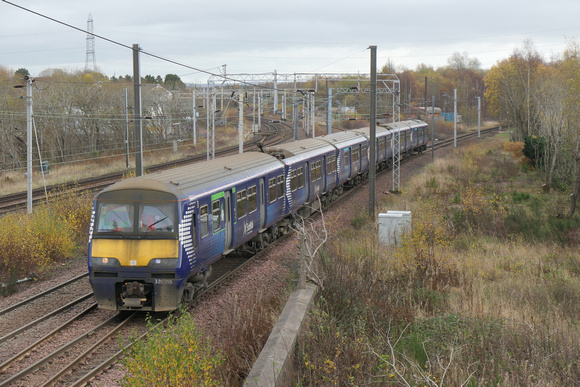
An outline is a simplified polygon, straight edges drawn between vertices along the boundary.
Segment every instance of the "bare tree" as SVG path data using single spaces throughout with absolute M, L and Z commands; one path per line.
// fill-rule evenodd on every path
M 393 342 L 390 336 L 390 329 L 386 333 L 378 331 L 378 333 L 383 339 L 387 346 L 388 356 L 377 353 L 374 348 L 368 345 L 369 351 L 375 355 L 383 362 L 387 365 L 393 376 L 396 376 L 399 382 L 406 386 L 410 386 L 419 384 L 437 387 L 446 385 L 445 379 L 455 359 L 455 354 L 459 349 L 456 343 L 449 344 L 449 353 L 435 356 L 435 361 L 431 360 L 428 352 L 423 341 L 423 350 L 427 357 L 427 364 L 435 363 L 439 370 L 440 378 L 434 378 L 433 374 L 438 373 L 429 369 L 425 370 L 415 361 L 411 359 L 404 353 L 397 351 L 395 348 L 404 335 L 408 327 L 407 325 L 401 332 L 398 338 Z M 466 372 L 467 376 L 460 386 L 464 386 L 468 383 L 475 373 L 476 369 L 471 370 L 475 363 L 468 365 Z M 407 379 L 412 381 L 411 383 Z
M 324 213 L 320 210 L 320 219 L 305 218 L 299 215 L 295 215 L 295 221 L 293 226 L 300 244 L 300 258 L 301 262 L 300 287 L 304 288 L 306 277 L 322 289 L 324 288 L 324 275 L 319 261 L 320 257 L 320 250 L 328 238 L 328 233 L 325 222 Z M 318 198 L 320 208 L 322 207 Z
M 552 187 L 554 174 L 559 158 L 564 146 L 565 138 L 565 133 L 568 128 L 568 124 L 566 108 L 566 101 L 568 97 L 568 89 L 566 85 L 566 80 L 561 72 L 554 68 L 550 68 L 543 72 L 543 75 L 536 80 L 536 93 L 534 93 L 534 105 L 541 106 L 537 115 L 539 135 L 545 138 L 546 145 L 543 157 L 546 168 L 546 183 L 549 190 Z
M 571 157 L 573 164 L 572 191 L 570 209 L 567 215 L 569 219 L 574 215 L 577 203 L 580 193 L 580 100 L 580 44 L 575 41 L 570 41 L 564 55 L 563 70 L 565 75 L 566 85 L 569 91 L 566 106 L 566 111 L 568 115 L 568 121 L 569 129 L 567 132 L 572 155 Z

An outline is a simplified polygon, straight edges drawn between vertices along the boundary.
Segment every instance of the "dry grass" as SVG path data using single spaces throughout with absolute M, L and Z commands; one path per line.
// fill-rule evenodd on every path
M 33 170 L 33 188 L 38 188 L 44 185 L 60 185 L 66 183 L 110 173 L 127 171 L 125 155 L 115 155 L 101 154 L 99 155 L 92 155 L 85 160 L 77 160 L 57 163 L 51 162 L 49 174 L 42 176 L 37 166 Z M 191 142 L 179 142 L 176 153 L 172 143 L 154 147 L 146 147 L 144 151 L 144 166 L 159 164 L 199 154 L 205 154 L 207 146 L 204 138 L 198 138 L 195 149 Z M 0 172 L 0 195 L 26 191 L 26 183 L 25 170 L 18 171 Z M 216 134 L 216 149 L 236 145 L 238 140 L 237 128 L 217 129 Z M 134 168 L 135 162 L 134 154 L 130 154 L 130 169 Z
M 387 384 L 434 385 L 458 385 L 547 386 L 574 385 L 580 378 L 580 331 L 577 321 L 580 310 L 580 253 L 577 248 L 580 219 L 564 220 L 557 216 L 566 194 L 543 195 L 537 175 L 520 166 L 499 140 L 491 140 L 452 154 L 447 160 L 439 160 L 405 186 L 402 196 L 389 195 L 383 209 L 412 210 L 414 227 L 399 247 L 377 248 L 376 225 L 364 224 L 355 232 L 346 232 L 329 248 L 325 266 L 328 286 L 323 290 L 309 331 L 299 343 L 296 364 L 298 385 L 382 385 Z

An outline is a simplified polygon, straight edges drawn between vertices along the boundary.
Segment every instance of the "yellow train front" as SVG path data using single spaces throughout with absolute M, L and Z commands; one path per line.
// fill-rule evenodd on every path
M 183 296 L 184 291 L 191 291 L 191 285 L 187 281 L 192 268 L 180 261 L 179 218 L 178 197 L 165 185 L 154 186 L 155 182 L 148 181 L 148 189 L 144 189 L 130 180 L 116 184 L 113 189 L 105 190 L 95 198 L 89 248 L 89 274 L 99 308 L 118 310 L 167 311 L 176 309 Z

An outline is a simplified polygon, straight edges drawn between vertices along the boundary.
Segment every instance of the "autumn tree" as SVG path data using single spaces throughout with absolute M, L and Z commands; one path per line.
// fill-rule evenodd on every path
M 22 84 L 22 79 L 9 69 L 0 65 L 0 97 L 0 165 L 2 169 L 10 170 L 22 167 L 26 148 L 25 142 L 26 134 L 26 103 L 24 97 L 23 89 L 16 89 L 12 87 L 17 84 Z
M 568 122 L 566 108 L 569 91 L 565 74 L 561 71 L 560 66 L 555 66 L 547 67 L 543 66 L 536 77 L 535 82 L 535 91 L 532 95 L 532 101 L 531 105 L 538 107 L 536 118 L 538 134 L 544 140 L 545 146 L 543 147 L 542 164 L 545 168 L 546 182 L 548 189 L 552 188 L 554 175 L 556 168 L 565 144 L 565 134 L 568 129 Z
M 570 157 L 573 165 L 572 171 L 572 189 L 570 209 L 567 216 L 570 218 L 574 215 L 580 193 L 580 45 L 574 41 L 570 41 L 564 53 L 564 57 L 562 65 L 562 70 L 568 91 L 568 97 L 566 101 L 565 110 L 568 117 L 568 123 L 567 140 L 569 144 Z
M 485 96 L 489 112 L 504 121 L 510 122 L 514 127 L 514 139 L 522 142 L 525 136 L 537 134 L 539 110 L 532 97 L 538 86 L 536 79 L 540 70 L 544 65 L 543 61 L 530 42 L 526 42 L 523 50 L 516 50 L 509 58 L 499 62 L 488 71 L 484 79 L 486 91 Z

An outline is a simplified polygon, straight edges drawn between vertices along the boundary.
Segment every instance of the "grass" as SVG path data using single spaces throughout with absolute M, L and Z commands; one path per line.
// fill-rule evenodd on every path
M 391 209 L 413 211 L 413 228 L 398 247 L 378 246 L 376 224 L 358 219 L 334 238 L 320 258 L 326 278 L 306 331 L 299 340 L 295 359 L 295 384 L 302 386 L 327 385 L 458 385 L 545 386 L 574 385 L 580 378 L 580 330 L 578 317 L 580 310 L 580 239 L 578 214 L 570 220 L 560 217 L 568 205 L 566 192 L 543 193 L 539 176 L 527 168 L 515 149 L 504 150 L 503 140 L 483 140 L 476 146 L 454 151 L 446 160 L 438 160 L 405 185 L 402 195 L 391 195 L 386 198 L 381 212 Z

